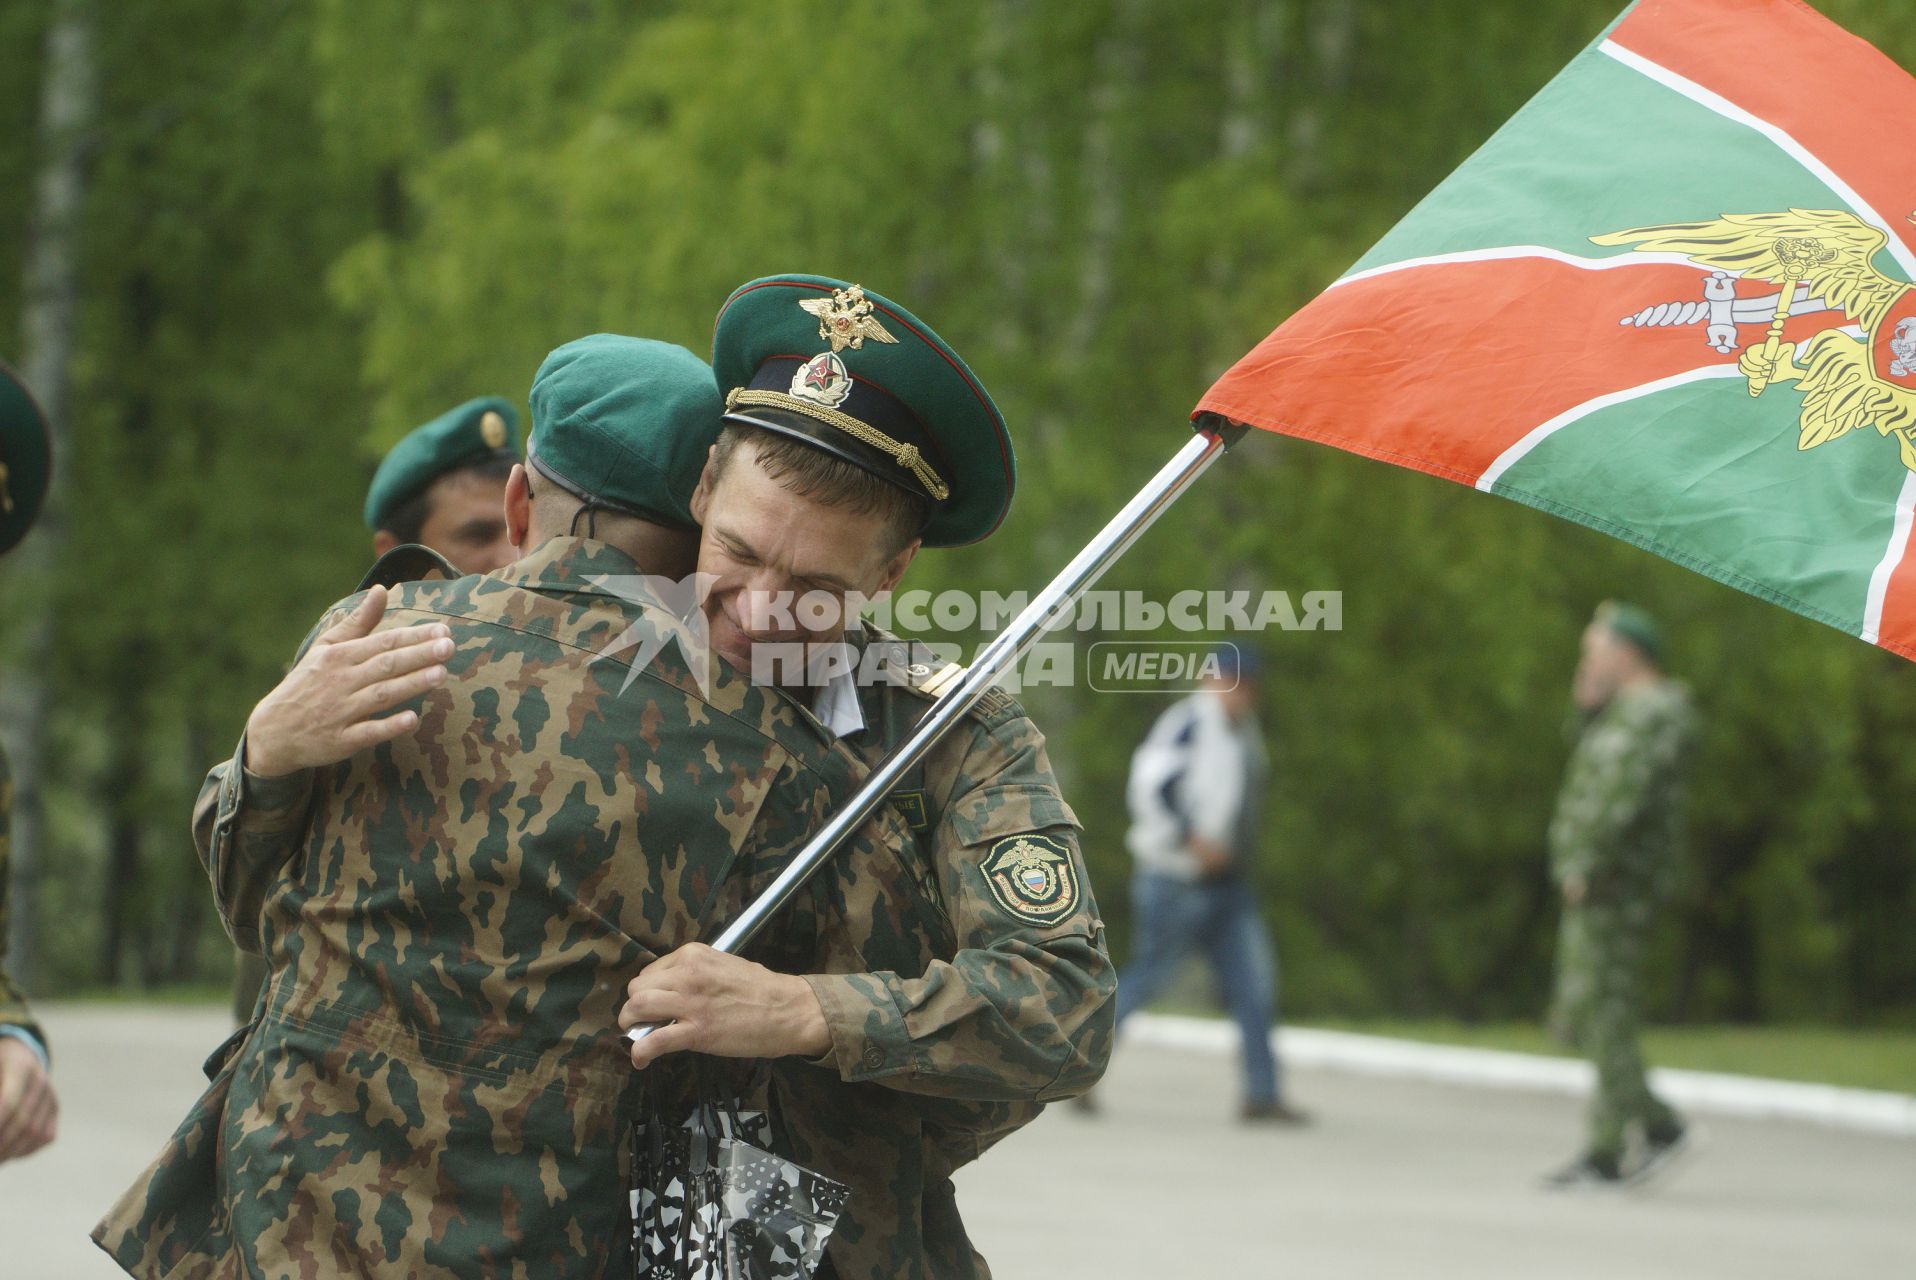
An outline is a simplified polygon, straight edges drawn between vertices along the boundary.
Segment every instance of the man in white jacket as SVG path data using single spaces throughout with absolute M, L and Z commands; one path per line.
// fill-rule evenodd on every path
M 1255 653 L 1227 643 L 1214 652 L 1215 662 L 1201 689 L 1172 706 L 1159 718 L 1133 757 L 1127 796 L 1132 822 L 1127 841 L 1136 863 L 1133 890 L 1135 937 L 1131 965 L 1120 974 L 1116 1015 L 1119 1023 L 1161 993 L 1188 955 L 1201 949 L 1218 978 L 1224 1003 L 1241 1030 L 1245 1078 L 1242 1115 L 1245 1120 L 1301 1123 L 1306 1117 L 1284 1101 L 1270 1034 L 1275 1017 L 1276 958 L 1247 874 L 1255 851 L 1268 762 L 1257 716 L 1258 676 Z

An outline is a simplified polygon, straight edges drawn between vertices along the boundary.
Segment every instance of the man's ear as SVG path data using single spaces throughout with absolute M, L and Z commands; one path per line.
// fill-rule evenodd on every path
M 372 543 L 375 559 L 379 558 L 400 544 L 397 536 L 387 530 L 382 529 L 376 531 L 373 536 Z
M 690 500 L 690 509 L 695 523 L 704 526 L 712 492 L 717 482 L 717 446 L 709 447 L 707 459 Z
M 522 554 L 526 549 L 530 523 L 530 489 L 525 464 L 514 464 L 507 481 L 504 500 L 504 511 L 507 535 L 512 546 Z
M 879 582 L 875 596 L 887 594 L 892 591 L 921 548 L 922 540 L 914 539 L 886 564 L 881 572 Z

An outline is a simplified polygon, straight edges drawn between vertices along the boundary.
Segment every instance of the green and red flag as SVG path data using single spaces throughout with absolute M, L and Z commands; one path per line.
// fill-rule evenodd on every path
M 1640 0 L 1342 277 L 1239 361 L 1205 394 L 1198 411 L 1331 445 L 1503 495 L 1623 538 L 1717 579 L 1916 659 L 1916 557 L 1910 547 L 1916 499 L 1916 169 L 1916 81 L 1873 48 L 1794 0 Z

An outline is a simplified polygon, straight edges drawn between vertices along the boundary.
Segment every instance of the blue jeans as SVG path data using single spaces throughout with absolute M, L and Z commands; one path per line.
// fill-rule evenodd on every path
M 1279 1066 L 1271 1047 L 1270 1032 L 1276 1017 L 1276 956 L 1247 882 L 1240 875 L 1212 881 L 1191 882 L 1147 871 L 1133 877 L 1136 930 L 1132 959 L 1119 978 L 1116 1014 L 1118 1024 L 1161 994 L 1188 955 L 1201 948 L 1218 979 L 1224 1004 L 1241 1032 L 1246 1102 L 1253 1104 L 1272 1103 L 1280 1098 Z

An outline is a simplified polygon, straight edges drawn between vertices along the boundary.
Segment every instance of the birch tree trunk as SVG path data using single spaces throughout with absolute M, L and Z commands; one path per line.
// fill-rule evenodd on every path
M 20 372 L 47 412 L 53 456 L 52 489 L 38 526 L 15 553 L 10 576 L 40 587 L 57 558 L 67 429 L 70 421 L 70 377 L 78 308 L 78 226 L 86 191 L 88 134 L 95 102 L 93 20 L 91 0 L 54 0 L 46 41 L 37 142 L 39 162 L 25 256 Z M 3 705 L 16 795 L 12 823 L 12 927 L 9 969 L 23 985 L 31 985 L 37 938 L 37 881 L 45 847 L 44 764 L 50 694 L 45 677 L 54 638 L 44 607 L 25 637 L 23 670 L 10 674 Z

